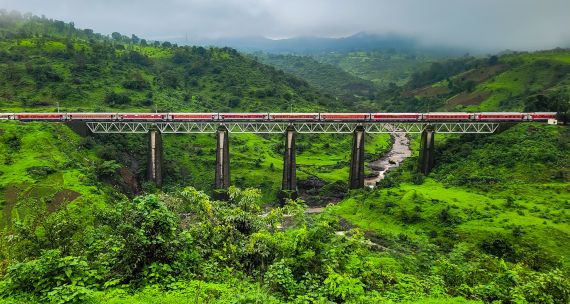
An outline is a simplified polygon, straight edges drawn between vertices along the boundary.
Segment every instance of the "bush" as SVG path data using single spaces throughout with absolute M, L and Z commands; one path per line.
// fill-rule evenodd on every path
M 26 169 L 27 172 L 32 178 L 37 179 L 45 178 L 46 176 L 55 172 L 56 172 L 56 170 L 50 167 L 44 166 L 35 166 Z
M 144 79 L 140 73 L 136 73 L 132 75 L 131 75 L 129 79 L 125 80 L 122 85 L 124 88 L 139 91 L 145 90 L 150 88 L 150 84 Z
M 60 250 L 48 250 L 43 252 L 38 259 L 27 262 L 15 264 L 9 268 L 5 278 L 6 284 L 2 293 L 5 295 L 16 295 L 20 293 L 30 293 L 44 297 L 51 293 L 50 297 L 54 296 L 60 291 L 72 289 L 77 286 L 86 287 L 97 287 L 97 271 L 90 269 L 88 264 L 84 257 L 66 256 L 62 256 Z M 73 298 L 68 295 L 66 298 L 70 299 Z
M 21 147 L 21 139 L 15 135 L 13 135 L 4 139 L 4 143 L 13 151 L 19 151 Z
M 109 93 L 105 96 L 105 103 L 111 106 L 113 106 L 129 104 L 131 100 L 127 95 L 113 92 Z

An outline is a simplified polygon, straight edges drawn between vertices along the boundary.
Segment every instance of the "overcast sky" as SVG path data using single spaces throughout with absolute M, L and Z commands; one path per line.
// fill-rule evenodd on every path
M 145 38 L 164 40 L 188 36 L 192 39 L 249 36 L 262 36 L 274 38 L 283 38 L 297 36 L 315 36 L 340 37 L 363 31 L 373 33 L 395 33 L 415 36 L 425 43 L 493 50 L 511 49 L 520 50 L 553 48 L 559 46 L 570 46 L 570 0 L 140 0 L 136 1 L 114 0 L 0 0 L 0 8 L 13 9 L 64 21 L 73 21 L 79 28 L 90 28 L 105 34 L 117 31 L 127 35 L 134 34 Z

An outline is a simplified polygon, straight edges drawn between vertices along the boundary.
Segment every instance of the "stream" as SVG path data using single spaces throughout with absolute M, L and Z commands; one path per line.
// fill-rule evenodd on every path
M 369 162 L 368 166 L 373 173 L 371 177 L 366 177 L 364 183 L 366 187 L 374 188 L 377 182 L 383 179 L 388 171 L 399 166 L 407 157 L 411 156 L 410 144 L 409 139 L 404 133 L 396 133 L 392 134 L 394 142 L 390 151 L 379 159 Z M 326 207 L 311 207 L 306 210 L 306 213 L 320 213 Z
M 405 133 L 393 133 L 394 142 L 390 151 L 382 157 L 369 163 L 370 170 L 374 172 L 374 176 L 365 178 L 364 185 L 374 189 L 377 182 L 384 179 L 386 173 L 391 169 L 398 167 L 405 158 L 411 156 L 411 153 L 409 140 Z

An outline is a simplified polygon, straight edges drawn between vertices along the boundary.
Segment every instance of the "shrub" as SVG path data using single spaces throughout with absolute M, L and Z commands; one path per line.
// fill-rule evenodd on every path
M 111 92 L 106 95 L 104 100 L 108 105 L 112 106 L 129 104 L 131 100 L 127 95 L 113 92 Z
M 44 166 L 36 166 L 25 169 L 27 172 L 32 178 L 37 179 L 45 178 L 46 176 L 55 172 L 56 170 L 50 167 Z
M 122 84 L 123 87 L 127 89 L 135 90 L 140 91 L 150 88 L 150 84 L 144 79 L 140 73 L 133 73 L 135 74 L 131 75 L 129 79 L 125 80 Z
M 15 295 L 21 293 L 31 293 L 40 296 L 45 296 L 51 293 L 50 297 L 54 296 L 60 291 L 72 289 L 78 286 L 86 287 L 97 287 L 97 271 L 90 269 L 88 264 L 84 257 L 66 256 L 62 256 L 60 250 L 48 250 L 43 252 L 38 259 L 27 262 L 15 264 L 9 268 L 5 278 L 7 282 L 2 293 L 6 295 Z M 67 298 L 70 298 L 69 293 Z

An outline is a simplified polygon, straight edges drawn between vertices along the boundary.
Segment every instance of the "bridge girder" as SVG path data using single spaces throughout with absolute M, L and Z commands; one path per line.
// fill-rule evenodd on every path
M 85 122 L 92 133 L 148 133 L 151 129 L 156 128 L 162 133 L 215 133 L 220 126 L 224 126 L 231 133 L 283 134 L 290 125 L 298 133 L 352 133 L 360 126 L 364 127 L 365 133 L 422 133 L 428 126 L 438 133 L 453 133 L 490 134 L 496 131 L 500 123 L 476 122 L 452 122 L 432 123 L 410 122 L 388 123 L 371 122 L 367 123 L 337 122 L 295 122 L 291 123 L 281 122 L 227 122 L 223 123 L 215 122 Z

